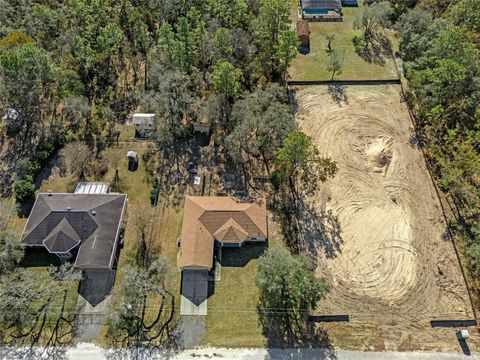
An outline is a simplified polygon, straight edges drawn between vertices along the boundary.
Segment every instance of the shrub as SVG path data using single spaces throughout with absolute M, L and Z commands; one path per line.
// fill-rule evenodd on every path
M 17 202 L 22 204 L 31 199 L 34 198 L 35 192 L 35 187 L 32 176 L 26 176 L 26 177 L 17 181 L 14 186 L 14 194 L 16 201 Z

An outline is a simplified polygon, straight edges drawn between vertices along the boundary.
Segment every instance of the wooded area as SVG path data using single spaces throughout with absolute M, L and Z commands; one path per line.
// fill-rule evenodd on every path
M 263 257 L 257 282 L 264 308 L 278 308 L 290 301 L 293 305 L 281 314 L 284 328 L 270 329 L 289 344 L 295 344 L 293 333 L 303 331 L 305 308 L 312 307 L 327 292 L 325 284 L 313 278 L 313 272 L 300 253 L 305 250 L 299 240 L 298 214 L 304 199 L 338 171 L 335 159 L 322 158 L 312 140 L 298 129 L 287 90 L 288 68 L 297 54 L 299 41 L 290 21 L 291 2 L 287 0 L 64 0 L 54 1 L 0 0 L 0 197 L 13 197 L 18 207 L 0 199 L 0 319 L 5 329 L 0 330 L 0 343 L 20 346 L 27 351 L 45 351 L 36 345 L 68 346 L 73 339 L 74 304 L 70 303 L 67 288 L 80 279 L 73 269 L 60 267 L 28 277 L 19 266 L 24 254 L 16 241 L 20 235 L 7 227 L 10 216 L 33 201 L 40 173 L 58 153 L 64 160 L 63 167 L 74 180 L 99 179 L 114 168 L 113 190 L 123 191 L 118 169 L 122 158 L 113 150 L 134 111 L 156 114 L 157 132 L 142 160 L 147 168 L 151 205 L 179 206 L 189 170 L 193 155 L 195 123 L 210 123 L 211 138 L 206 169 L 216 176 L 228 168 L 243 185 L 242 195 L 269 195 L 288 250 L 274 249 Z M 363 34 L 351 39 L 358 54 L 372 62 L 377 55 L 393 55 L 389 40 L 383 34 L 384 27 L 396 29 L 409 91 L 406 98 L 416 113 L 420 138 L 439 185 L 455 205 L 458 217 L 450 225 L 465 241 L 465 251 L 474 280 L 480 273 L 480 0 L 393 0 L 389 1 L 367 1 L 352 25 Z M 134 259 L 124 267 L 111 311 L 108 335 L 113 346 L 168 346 L 175 324 L 175 295 L 169 289 L 169 263 L 151 249 L 152 214 L 146 209 L 137 208 L 139 214 L 128 219 L 134 224 L 138 249 Z M 281 299 L 265 285 L 266 279 L 278 280 L 280 258 L 289 260 L 282 270 L 301 269 L 289 274 L 292 282 L 301 277 L 311 292 L 307 299 L 299 295 L 302 289 L 293 289 L 288 298 Z M 329 71 L 333 80 L 342 71 L 343 57 L 336 50 L 335 34 L 328 34 Z M 266 330 L 272 324 L 267 311 L 260 317 Z M 146 310 L 155 302 L 163 305 L 153 315 Z M 133 283 L 139 287 L 132 293 Z
M 26 214 L 41 182 L 39 174 L 58 154 L 61 160 L 60 173 L 74 181 L 99 180 L 112 168 L 115 174 L 111 184 L 114 191 L 122 191 L 122 180 L 119 176 L 119 151 L 115 148 L 129 118 L 136 111 L 156 114 L 157 132 L 142 160 L 148 169 L 152 205 L 177 206 L 182 197 L 194 146 L 194 123 L 207 122 L 211 126 L 210 160 L 206 165 L 213 174 L 227 166 L 241 177 L 246 190 L 254 188 L 253 178 L 274 179 L 275 188 L 286 195 L 283 201 L 296 203 L 306 184 L 311 188 L 335 172 L 335 166 L 330 160 L 320 158 L 308 138 L 297 129 L 287 95 L 286 75 L 289 64 L 296 55 L 299 42 L 289 20 L 290 2 L 283 0 L 227 0 L 187 1 L 182 0 L 124 1 L 72 0 L 56 1 L 0 1 L 0 113 L 2 117 L 0 132 L 0 195 L 7 197 L 12 196 L 22 212 Z M 145 209 L 129 219 L 135 229 L 138 252 L 120 271 L 119 287 L 115 292 L 106 336 L 113 346 L 158 346 L 168 344 L 174 327 L 175 295 L 168 290 L 168 262 L 151 251 L 150 212 Z M 36 321 L 27 336 L 22 331 L 28 326 L 17 318 L 2 317 L 9 330 L 1 335 L 0 342 L 21 345 L 28 341 L 31 349 L 44 345 L 68 345 L 72 339 L 70 326 L 75 318 L 75 309 L 58 299 L 69 279 L 62 277 L 56 280 L 43 276 L 35 278 L 39 285 L 25 294 L 46 300 L 29 310 Z M 30 284 L 19 280 L 23 270 L 17 266 L 22 257 L 22 248 L 12 254 L 9 235 L 4 233 L 1 248 L 10 270 L 1 279 L 6 296 L 10 296 L 5 283 L 13 281 L 21 288 Z M 47 311 L 53 301 L 60 312 L 53 314 Z M 162 304 L 155 315 L 151 313 L 151 303 Z M 4 306 L 17 306 L 10 297 Z M 45 339 L 51 332 L 54 343 Z M 132 293 L 132 282 L 138 285 Z
M 404 67 L 410 90 L 408 96 L 416 114 L 422 142 L 441 190 L 447 193 L 455 205 L 458 218 L 451 223 L 452 228 L 465 240 L 465 250 L 474 279 L 478 279 L 480 268 L 480 149 L 480 111 L 480 36 L 478 24 L 480 23 L 480 2 L 476 0 L 459 0 L 461 1 L 439 2 L 431 1 L 419 4 L 415 9 L 405 11 L 399 18 L 396 25 L 400 36 L 400 49 L 404 62 Z

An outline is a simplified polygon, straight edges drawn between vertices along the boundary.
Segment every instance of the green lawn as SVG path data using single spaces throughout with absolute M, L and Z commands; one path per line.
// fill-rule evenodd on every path
M 397 79 L 398 75 L 393 60 L 384 56 L 385 64 L 380 64 L 372 62 L 368 62 L 356 54 L 352 39 L 356 35 L 361 34 L 361 31 L 354 31 L 353 26 L 354 16 L 360 10 L 361 4 L 359 0 L 359 8 L 353 7 L 349 7 L 343 8 L 343 22 L 309 22 L 309 26 L 311 34 L 310 39 L 310 53 L 306 55 L 298 54 L 292 63 L 289 72 L 290 80 L 306 81 L 319 80 L 331 80 L 331 73 L 327 71 L 328 59 L 326 34 L 334 34 L 335 38 L 332 43 L 332 48 L 341 54 L 343 61 L 342 73 L 334 77 L 339 80 L 364 80 Z M 294 25 L 299 18 L 297 8 L 298 1 L 292 1 L 292 13 L 291 17 Z M 392 34 L 387 34 L 393 43 L 393 48 L 396 49 L 396 42 Z
M 258 291 L 255 285 L 255 277 L 259 260 L 255 258 L 258 254 L 259 247 L 248 247 L 243 248 L 223 250 L 223 261 L 230 262 L 251 260 L 244 266 L 231 266 L 224 264 L 221 269 L 221 280 L 214 283 L 214 293 L 208 300 L 206 323 L 206 336 L 204 340 L 205 345 L 232 347 L 264 347 L 265 340 L 262 334 L 262 330 L 259 324 L 256 308 L 258 301 Z
M 257 307 L 259 294 L 255 282 L 258 265 L 258 257 L 266 250 L 265 246 L 255 246 L 248 245 L 239 249 L 224 249 L 222 255 L 221 280 L 214 283 L 214 292 L 208 299 L 206 322 L 206 335 L 203 341 L 204 345 L 228 347 L 264 347 L 266 343 L 258 318 Z M 269 218 L 269 247 L 273 244 L 282 245 L 283 241 L 275 223 Z

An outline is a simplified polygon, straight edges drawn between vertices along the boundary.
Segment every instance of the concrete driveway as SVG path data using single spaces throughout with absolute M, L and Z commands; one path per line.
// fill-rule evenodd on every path
M 180 315 L 207 315 L 208 280 L 208 270 L 182 270 L 181 298 Z

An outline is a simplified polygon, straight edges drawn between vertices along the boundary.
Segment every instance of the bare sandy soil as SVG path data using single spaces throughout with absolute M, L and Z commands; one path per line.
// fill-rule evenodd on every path
M 331 325 L 332 335 L 366 338 L 355 346 L 393 350 L 404 346 L 408 349 L 460 349 L 454 337 L 455 328 L 432 329 L 430 320 L 446 320 L 473 319 L 473 312 L 452 244 L 446 235 L 446 225 L 443 219 L 439 202 L 430 178 L 421 152 L 417 147 L 406 105 L 402 103 L 399 86 L 353 86 L 333 91 L 327 87 L 317 86 L 297 89 L 295 96 L 298 107 L 297 120 L 302 130 L 312 137 L 322 155 L 330 157 L 338 163 L 339 173 L 325 184 L 311 200 L 311 209 L 305 212 L 305 217 L 311 217 L 313 211 L 322 218 L 326 235 L 307 230 L 305 237 L 315 250 L 318 275 L 328 277 L 332 292 L 320 303 L 319 314 L 349 314 L 351 323 L 342 327 Z M 479 343 L 480 338 L 473 327 L 471 344 Z M 369 335 L 378 337 L 379 341 L 369 341 Z M 305 219 L 306 225 L 315 226 L 310 219 Z

